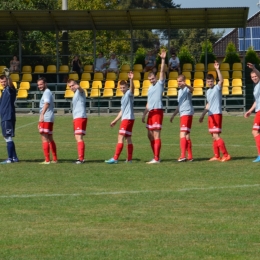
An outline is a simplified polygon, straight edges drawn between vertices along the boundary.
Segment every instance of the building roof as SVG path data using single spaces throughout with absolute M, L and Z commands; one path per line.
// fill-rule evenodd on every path
M 220 28 L 245 27 L 248 15 L 249 7 L 232 7 L 228 8 L 184 8 L 162 9 L 142 9 L 120 10 L 46 10 L 8 11 L 0 10 L 0 30 L 4 31 L 17 30 L 27 31 L 34 30 L 47 31 L 60 30 L 119 30 L 168 29 L 208 28 Z

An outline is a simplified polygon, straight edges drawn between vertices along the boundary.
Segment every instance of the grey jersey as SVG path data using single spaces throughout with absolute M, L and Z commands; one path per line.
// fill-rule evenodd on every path
M 179 112 L 180 116 L 187 115 L 193 115 L 194 113 L 194 109 L 192 103 L 192 95 L 189 88 L 185 86 L 183 89 L 179 89 L 178 94 L 178 104 Z
M 81 92 L 77 89 L 74 95 L 72 100 L 73 112 L 73 119 L 80 118 L 87 118 L 86 111 L 86 96 L 85 91 Z
M 122 115 L 121 120 L 128 119 L 132 120 L 135 119 L 134 114 L 133 108 L 134 98 L 133 93 L 129 90 L 127 90 L 123 97 L 121 99 L 121 107 Z
M 260 109 L 260 82 L 259 82 L 255 85 L 253 93 L 255 100 L 256 103 L 255 112 L 258 112 Z
M 47 103 L 49 104 L 49 106 L 46 111 L 44 115 L 44 122 L 54 122 L 54 105 L 52 93 L 48 88 L 46 88 L 43 93 L 42 97 L 41 98 L 39 106 L 40 106 L 40 114 L 43 110 L 44 104 Z
M 206 95 L 207 101 L 209 104 L 209 106 L 208 115 L 217 114 L 222 114 L 222 88 L 217 84 L 213 87 L 208 89 Z
M 164 89 L 164 84 L 165 80 L 161 81 L 162 80 L 158 80 L 155 85 L 151 85 L 149 88 L 148 93 L 148 100 L 147 105 L 148 103 L 148 109 L 149 111 L 153 109 L 163 109 L 162 96 Z

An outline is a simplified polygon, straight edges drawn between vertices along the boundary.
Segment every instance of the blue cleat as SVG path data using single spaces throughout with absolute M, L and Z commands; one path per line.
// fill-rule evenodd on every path
M 19 162 L 19 159 L 17 158 L 13 158 L 13 160 L 11 160 L 15 163 Z
M 116 160 L 113 158 L 112 158 L 108 160 L 105 160 L 105 163 L 110 164 L 117 164 L 118 162 L 118 160 Z
M 4 161 L 0 162 L 0 164 L 8 164 L 13 163 L 13 160 L 9 158 Z
M 253 161 L 254 162 L 260 162 L 260 155 Z

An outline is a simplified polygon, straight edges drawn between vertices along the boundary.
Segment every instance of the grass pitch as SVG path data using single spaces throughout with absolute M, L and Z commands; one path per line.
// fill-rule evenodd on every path
M 198 116 L 194 117 L 191 136 L 193 144 L 194 162 L 179 163 L 176 161 L 180 154 L 179 147 L 179 117 L 175 118 L 172 125 L 169 121 L 170 116 L 165 116 L 163 125 L 162 138 L 161 165 L 148 165 L 144 163 L 153 158 L 145 127 L 140 117 L 136 118 L 133 133 L 134 159 L 132 164 L 125 164 L 126 153 L 125 148 L 117 165 L 108 165 L 103 162 L 113 156 L 117 140 L 118 124 L 112 129 L 108 126 L 115 116 L 91 116 L 88 120 L 87 134 L 85 138 L 86 146 L 86 163 L 81 165 L 71 164 L 77 158 L 76 145 L 73 134 L 71 116 L 57 116 L 54 127 L 54 138 L 57 144 L 59 164 L 39 165 L 43 158 L 40 136 L 37 131 L 38 116 L 18 116 L 15 142 L 20 163 L 0 166 L 0 202 L 1 208 L 0 219 L 0 259 L 120 259 L 259 259 L 260 251 L 260 164 L 251 162 L 257 154 L 251 131 L 253 118 L 245 119 L 241 116 L 223 116 L 223 137 L 232 160 L 224 163 L 207 161 L 212 155 L 212 142 L 207 130 L 207 119 L 202 125 L 198 121 Z M 5 142 L 0 141 L 0 159 L 6 159 Z

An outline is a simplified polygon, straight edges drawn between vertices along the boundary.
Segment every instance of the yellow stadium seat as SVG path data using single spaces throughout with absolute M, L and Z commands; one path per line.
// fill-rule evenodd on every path
M 223 86 L 222 89 L 222 95 L 229 95 L 229 88 L 225 86 Z
M 174 71 L 173 71 L 169 73 L 169 75 L 168 79 L 170 80 L 171 79 L 175 79 L 175 81 L 178 77 L 178 72 Z
M 167 92 L 167 96 L 177 96 L 178 95 L 177 88 L 168 88 Z
M 32 73 L 32 67 L 29 65 L 24 65 L 22 68 L 22 73 Z
M 234 70 L 238 70 L 242 71 L 243 69 L 242 67 L 242 63 L 233 63 L 232 68 L 233 72 Z
M 31 82 L 32 80 L 32 74 L 26 73 L 22 75 L 22 77 L 21 81 L 26 81 Z
M 204 72 L 205 71 L 205 67 L 204 63 L 197 63 L 195 66 L 195 71 L 203 71 Z
M 116 80 L 117 76 L 116 73 L 112 72 L 107 72 L 106 76 L 106 80 Z
M 207 74 L 212 74 L 215 80 L 216 80 L 217 76 L 217 72 L 214 70 L 210 71 L 208 71 Z
M 20 81 L 20 77 L 18 73 L 13 73 L 9 75 L 11 76 L 10 77 L 12 81 Z
M 242 79 L 242 71 L 233 71 L 232 74 L 232 78 L 235 79 Z
M 88 97 L 88 94 L 87 89 L 84 89 L 85 93 L 85 96 Z
M 229 63 L 221 63 L 220 66 L 220 70 L 227 71 L 231 70 L 230 69 L 230 67 Z
M 223 81 L 223 87 L 229 87 L 230 86 L 229 79 L 224 78 Z
M 72 90 L 68 89 L 66 89 L 64 94 L 64 98 L 68 99 L 69 98 L 73 98 L 74 94 L 74 92 Z
M 123 64 L 121 67 L 120 72 L 124 72 L 128 73 L 131 69 L 130 70 L 130 65 L 126 64 Z
M 146 71 L 148 72 L 144 72 L 144 74 L 143 79 L 146 80 L 148 79 L 148 76 L 151 71 Z
M 203 94 L 203 88 L 201 88 L 197 87 L 199 88 L 194 88 L 193 95 L 194 96 L 202 96 Z
M 231 95 L 242 95 L 243 94 L 242 89 L 242 87 L 232 87 L 231 93 L 233 94 Z
M 88 72 L 83 72 L 81 76 L 81 80 L 84 81 L 90 81 L 91 79 L 91 74 Z
M 114 93 L 113 95 L 113 89 L 109 88 L 105 88 L 103 92 L 103 96 L 101 97 L 113 97 Z
M 195 79 L 193 83 L 193 87 L 196 88 L 203 88 L 204 87 L 204 83 L 203 79 Z
M 194 73 L 194 77 L 192 78 L 197 79 L 204 79 L 205 75 L 204 77 L 204 72 L 200 71 L 195 71 Z
M 134 76 L 134 79 L 137 80 L 141 80 L 141 73 L 137 71 L 135 71 L 133 72 Z
M 0 65 L 0 74 L 2 74 L 5 67 L 6 69 L 6 66 L 2 65 Z
M 18 99 L 22 98 L 20 99 L 26 99 L 28 96 L 28 91 L 25 89 L 19 89 L 16 97 Z
M 191 72 L 189 71 L 185 71 L 181 73 L 187 78 L 185 79 L 191 79 Z
M 140 87 L 140 81 L 138 80 L 133 80 L 133 82 L 135 89 L 139 89 Z
M 106 81 L 105 82 L 104 89 L 111 89 L 115 88 L 115 82 L 112 80 L 108 80 Z
M 83 69 L 83 72 L 93 73 L 93 65 L 88 65 L 90 64 L 86 65 L 85 65 Z
M 56 65 L 48 65 L 47 68 L 46 73 L 56 73 L 57 71 Z
M 30 88 L 30 82 L 21 82 L 19 87 L 19 91 L 21 89 L 25 90 L 29 90 Z
M 99 72 L 95 72 L 94 75 L 93 81 L 94 79 L 94 81 L 98 80 L 101 81 L 104 79 L 103 73 Z
M 139 88 L 135 88 L 134 91 L 134 96 L 136 97 L 140 96 L 140 89 Z
M 119 89 L 121 88 L 117 88 L 116 91 L 116 92 L 115 96 L 118 97 L 122 97 L 123 96 L 123 92 Z
M 118 79 L 119 81 L 124 80 L 128 81 L 126 80 L 128 80 L 128 76 L 127 72 L 120 72 L 119 75 Z
M 142 84 L 142 89 L 145 88 L 149 88 L 151 84 L 149 80 L 144 80 Z
M 89 81 L 80 81 L 80 87 L 84 89 L 89 89 L 90 87 Z
M 92 88 L 90 93 L 90 97 L 93 98 L 100 97 L 101 95 L 101 90 L 97 88 Z
M 208 63 L 207 68 L 208 72 L 209 71 L 215 70 L 214 63 Z
M 226 71 L 221 71 L 221 72 L 223 79 L 229 79 L 230 78 L 229 73 L 229 71 L 224 70 Z
M 191 82 L 190 79 L 186 79 L 185 82 L 187 85 L 191 86 Z
M 60 65 L 59 69 L 59 73 L 69 73 L 69 66 L 67 65 Z
M 177 80 L 168 80 L 168 84 L 167 87 L 170 88 L 178 88 L 178 85 Z
M 102 81 L 96 80 L 98 81 L 93 81 L 92 84 L 92 89 L 101 89 L 102 87 Z
M 68 77 L 70 79 L 72 79 L 76 81 L 79 80 L 79 77 L 77 73 L 70 73 Z
M 134 64 L 133 67 L 133 71 L 142 72 L 143 70 L 143 65 L 141 64 Z
M 239 78 L 234 79 L 232 81 L 232 85 L 231 83 L 232 87 L 242 87 L 243 83 L 242 85 L 242 80 Z
M 17 89 L 17 82 L 14 81 L 12 82 L 15 88 Z
M 186 71 L 192 71 L 192 64 L 190 63 L 184 63 L 183 66 L 182 70 L 183 72 Z
M 141 95 L 143 97 L 147 97 L 148 93 L 148 89 L 150 88 L 142 88 Z
M 34 73 L 39 73 L 37 74 L 44 73 L 44 66 L 42 65 L 36 65 L 34 69 Z
M 164 66 L 164 71 L 165 73 L 168 72 L 168 65 L 166 63 Z M 159 64 L 158 66 L 158 70 L 159 72 L 161 68 L 161 64 Z
M 160 74 L 160 72 L 157 72 L 156 76 L 157 80 L 159 80 Z M 164 71 L 164 78 L 166 78 L 166 73 Z

